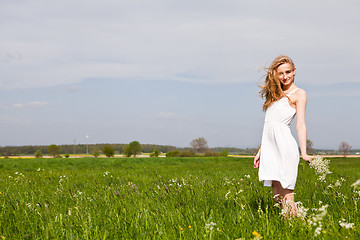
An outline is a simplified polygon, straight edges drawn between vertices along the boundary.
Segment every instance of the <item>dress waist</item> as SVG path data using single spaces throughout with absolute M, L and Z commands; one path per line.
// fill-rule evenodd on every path
M 289 127 L 291 126 L 285 123 L 274 121 L 265 121 L 264 124 L 267 125 L 272 124 L 276 124 L 283 125 L 284 126 Z

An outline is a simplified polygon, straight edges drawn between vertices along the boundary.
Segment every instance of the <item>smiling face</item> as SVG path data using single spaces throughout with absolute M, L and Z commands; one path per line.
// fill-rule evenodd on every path
M 289 88 L 294 81 L 294 77 L 296 70 L 296 68 L 292 67 L 289 63 L 285 63 L 278 66 L 278 68 L 276 70 L 276 75 L 282 86 L 283 90 L 285 90 Z

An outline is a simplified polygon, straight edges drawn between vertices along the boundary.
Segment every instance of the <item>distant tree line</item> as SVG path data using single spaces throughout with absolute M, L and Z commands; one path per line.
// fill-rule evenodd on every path
M 53 155 L 49 150 L 49 145 L 28 145 L 26 146 L 8 146 L 0 147 L 0 156 L 13 156 L 30 155 L 34 155 L 37 151 L 42 153 L 44 155 Z M 67 145 L 57 145 L 60 149 L 59 154 L 87 154 L 87 144 L 81 144 L 73 145 L 69 144 Z M 88 151 L 90 155 L 95 151 L 101 151 L 105 146 L 108 147 L 109 146 L 113 148 L 116 154 L 122 154 L 124 149 L 128 144 L 107 144 L 104 143 L 100 144 L 88 144 Z M 143 144 L 141 145 L 141 151 L 145 153 L 149 153 L 153 152 L 155 148 L 159 151 L 165 153 L 177 149 L 176 147 L 168 145 Z
M 0 147 L 0 156 L 12 156 L 33 155 L 37 152 L 38 156 L 47 155 L 53 156 L 55 154 L 49 150 L 49 146 L 53 146 L 51 145 L 38 145 L 16 146 L 10 146 Z M 185 151 L 193 151 L 192 147 L 178 147 L 167 145 L 141 144 L 141 152 L 146 153 L 153 153 L 153 156 L 157 156 L 161 153 L 166 153 L 174 151 L 184 152 Z M 125 154 L 123 149 L 130 144 L 88 144 L 88 153 L 92 156 L 95 151 L 95 155 L 99 156 L 99 154 L 104 148 L 109 146 L 114 149 L 114 154 Z M 59 149 L 55 148 L 58 152 L 54 153 L 57 155 L 74 154 L 86 154 L 87 151 L 86 144 L 80 144 L 74 145 L 68 144 L 70 145 L 57 145 Z M 223 153 L 224 151 L 228 151 L 228 154 L 247 155 L 252 155 L 256 153 L 257 149 L 255 148 L 245 148 L 245 149 L 230 147 L 218 147 L 214 148 L 208 148 L 209 152 L 214 152 Z
M 40 157 L 44 155 L 57 156 L 61 155 L 68 156 L 71 154 L 86 154 L 88 149 L 88 153 L 96 157 L 102 153 L 108 156 L 114 156 L 114 154 L 123 154 L 127 156 L 135 156 L 141 153 L 150 153 L 151 156 L 155 157 L 163 153 L 169 156 L 192 156 L 196 155 L 216 156 L 218 155 L 223 156 L 228 154 L 231 155 L 255 155 L 258 149 L 259 148 L 246 148 L 222 147 L 208 148 L 207 141 L 203 138 L 198 138 L 190 142 L 190 147 L 184 147 L 182 148 L 169 145 L 144 144 L 134 141 L 128 144 L 93 144 L 85 145 L 87 144 L 43 145 L 11 146 L 0 147 L 0 156 L 11 156 L 34 155 Z M 309 139 L 307 143 L 308 152 L 314 155 L 345 155 L 358 154 L 360 149 L 352 149 L 349 144 L 342 142 L 338 150 L 318 149 L 313 148 L 313 144 Z

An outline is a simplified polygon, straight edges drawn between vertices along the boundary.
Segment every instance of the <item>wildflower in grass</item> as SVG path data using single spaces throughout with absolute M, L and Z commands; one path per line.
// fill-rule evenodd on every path
M 225 197 L 226 201 L 228 199 L 228 195 L 232 192 L 231 191 L 230 189 L 226 194 Z
M 327 210 L 328 205 L 323 205 L 318 209 L 314 208 L 312 209 L 314 212 L 309 219 L 309 224 L 317 228 L 315 230 L 314 232 L 314 235 L 317 236 L 321 233 L 322 229 L 322 219 L 326 216 L 327 212 L 326 208 Z
M 257 231 L 253 231 L 252 234 L 254 235 L 254 239 L 257 240 L 263 239 L 262 238 L 262 237 Z
M 242 193 L 243 191 L 241 188 L 236 194 L 236 195 Z
M 343 220 L 339 221 L 339 225 L 342 227 L 343 227 L 347 229 L 352 229 L 353 228 L 355 224 L 353 223 L 347 223 L 345 219 L 341 219 Z
M 183 229 L 184 228 L 180 227 L 180 231 L 183 231 Z
M 214 227 L 215 225 L 216 227 L 216 223 L 212 222 L 209 223 L 205 225 L 205 229 L 208 233 L 208 231 L 213 231 Z
M 74 198 L 76 198 L 80 196 L 80 194 L 81 196 L 83 192 L 82 192 L 78 190 L 76 190 L 78 191 L 71 196 Z
M 360 188 L 360 179 L 357 180 L 357 181 L 350 185 L 352 186 L 352 187 L 356 189 L 359 188 Z
M 331 173 L 329 169 L 329 165 L 330 161 L 331 160 L 323 159 L 323 157 L 317 156 L 314 158 L 313 158 L 309 165 L 311 168 L 315 169 L 315 172 L 318 176 L 318 180 L 325 182 L 326 175 Z
M 296 202 L 295 205 L 296 203 L 297 213 L 297 217 L 299 217 L 303 219 L 305 219 L 305 218 L 307 214 L 307 212 L 309 209 L 304 207 L 302 203 L 303 202 Z
M 188 229 L 190 229 L 191 231 L 192 227 L 191 224 L 190 226 L 189 224 Z
M 249 178 L 250 178 L 250 175 L 244 175 L 244 177 Z
M 133 191 L 137 191 L 138 190 L 136 185 L 134 183 L 130 182 L 128 182 L 129 189 L 130 187 Z

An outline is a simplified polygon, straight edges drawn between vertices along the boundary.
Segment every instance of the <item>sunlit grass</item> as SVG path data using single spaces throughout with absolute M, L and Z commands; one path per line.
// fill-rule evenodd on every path
M 295 199 L 302 202 L 303 208 L 307 210 L 305 219 L 300 218 L 289 220 L 280 215 L 281 209 L 274 205 L 270 188 L 266 188 L 257 178 L 257 170 L 252 168 L 252 159 L 246 158 L 97 158 L 64 158 L 60 159 L 0 159 L 0 235 L 8 239 L 184 239 L 317 239 L 359 239 L 359 207 L 360 189 L 350 186 L 360 178 L 359 170 L 360 158 L 345 159 L 341 158 L 331 159 L 330 168 L 332 173 L 326 176 L 325 182 L 318 181 L 314 171 L 304 162 L 300 163 Z

